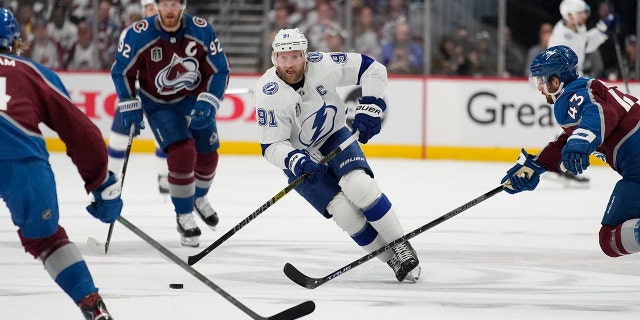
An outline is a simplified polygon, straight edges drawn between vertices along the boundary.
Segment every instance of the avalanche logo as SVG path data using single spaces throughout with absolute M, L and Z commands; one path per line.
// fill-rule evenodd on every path
M 315 113 L 311 115 L 302 122 L 301 129 L 298 139 L 305 147 L 310 147 L 330 134 L 334 128 L 334 124 L 337 113 L 337 107 L 332 105 L 326 105 L 326 103 L 315 112 Z
M 191 57 L 182 58 L 174 54 L 170 65 L 161 70 L 157 75 L 155 79 L 155 84 L 159 94 L 164 95 L 169 95 L 174 94 L 183 89 L 192 90 L 196 88 L 200 83 L 201 79 L 201 75 L 199 71 L 199 64 L 197 60 Z
M 206 27 L 207 25 L 207 21 L 205 19 L 198 17 L 193 17 L 193 19 L 192 20 L 195 25 L 199 27 Z
M 148 29 L 149 25 L 148 26 L 148 21 L 144 20 L 139 20 L 141 21 L 136 22 L 134 26 L 133 25 L 133 30 L 137 33 L 141 33 L 144 31 Z

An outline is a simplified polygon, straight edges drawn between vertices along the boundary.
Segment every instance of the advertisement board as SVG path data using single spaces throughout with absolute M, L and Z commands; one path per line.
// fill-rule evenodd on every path
M 545 102 L 544 96 L 530 88 L 526 79 L 485 79 L 430 77 L 405 77 L 391 76 L 385 96 L 388 108 L 384 116 L 382 132 L 362 148 L 370 156 L 438 159 L 497 160 L 512 161 L 522 146 L 535 152 L 555 138 L 560 130 L 553 117 L 553 107 Z M 228 87 L 231 94 L 225 94 L 217 118 L 222 153 L 241 154 L 260 154 L 252 91 L 259 75 L 246 75 L 232 74 Z M 117 98 L 110 74 L 85 72 L 80 73 L 62 72 L 61 77 L 74 103 L 87 114 L 100 129 L 106 140 L 109 134 Z M 154 150 L 153 137 L 149 130 L 143 130 L 141 135 L 134 140 L 133 152 L 150 152 Z M 360 87 L 342 87 L 339 92 L 352 110 L 361 94 Z M 43 128 L 49 148 L 53 151 L 65 149 L 53 131 Z M 637 83 L 630 83 L 631 92 L 639 91 Z

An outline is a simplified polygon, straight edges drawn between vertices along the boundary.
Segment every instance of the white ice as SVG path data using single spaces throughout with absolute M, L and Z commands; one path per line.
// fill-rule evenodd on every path
M 193 267 L 243 304 L 262 316 L 270 316 L 307 300 L 315 301 L 316 310 L 304 319 L 581 319 L 631 319 L 640 316 L 640 256 L 632 255 L 614 259 L 606 257 L 599 249 L 597 236 L 603 211 L 618 175 L 607 167 L 594 165 L 586 172 L 593 182 L 588 190 L 565 189 L 560 183 L 544 178 L 536 191 L 512 195 L 502 192 L 414 238 L 411 242 L 418 252 L 423 270 L 420 283 L 398 283 L 387 265 L 375 258 L 313 290 L 300 287 L 285 277 L 281 269 L 287 261 L 310 276 L 322 277 L 361 257 L 365 254 L 330 220 L 325 220 L 294 192 L 289 193 Z M 92 217 L 83 209 L 90 199 L 85 193 L 79 175 L 65 154 L 56 153 L 50 158 L 58 183 L 62 225 L 82 252 L 109 309 L 116 319 L 250 319 L 238 308 L 178 266 L 160 257 L 157 251 L 117 222 L 108 255 L 99 255 L 90 251 L 86 245 L 88 236 L 105 241 L 108 227 Z M 154 157 L 146 154 L 132 154 L 123 189 L 124 217 L 171 250 L 182 255 L 194 255 L 257 209 L 287 185 L 282 173 L 258 156 L 238 156 L 222 155 L 210 197 L 221 218 L 217 231 L 208 230 L 199 220 L 203 232 L 200 248 L 184 248 L 179 245 L 172 206 L 169 200 L 157 193 Z M 496 187 L 511 163 L 370 159 L 379 184 L 395 206 L 407 232 L 425 224 Z M 6 207 L 0 207 L 0 319 L 83 319 L 78 309 L 50 278 L 40 263 L 23 251 Z M 183 290 L 169 289 L 169 283 L 184 283 Z

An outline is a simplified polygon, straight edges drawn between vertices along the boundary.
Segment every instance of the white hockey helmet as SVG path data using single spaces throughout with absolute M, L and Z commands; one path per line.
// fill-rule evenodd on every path
M 586 11 L 588 16 L 590 12 L 590 8 L 588 4 L 583 0 L 563 0 L 560 4 L 559 10 L 564 20 L 568 20 L 569 13 L 574 17 L 575 17 L 577 13 Z
M 275 66 L 276 64 L 276 54 L 279 52 L 283 52 L 300 50 L 303 51 L 303 56 L 306 56 L 308 48 L 308 42 L 304 34 L 297 28 L 293 29 L 280 29 L 276 35 L 273 41 L 272 46 L 273 51 L 272 54 L 272 61 Z

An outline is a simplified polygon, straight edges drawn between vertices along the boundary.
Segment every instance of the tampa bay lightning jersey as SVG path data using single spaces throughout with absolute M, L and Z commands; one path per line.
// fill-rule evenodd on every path
M 119 43 L 115 61 L 111 70 L 112 77 L 119 99 L 124 100 L 136 97 L 136 78 L 139 82 L 139 94 L 144 101 L 152 101 L 159 104 L 169 104 L 178 103 L 187 96 L 194 97 L 203 92 L 209 92 L 221 100 L 227 85 L 229 76 L 229 62 L 213 29 L 204 19 L 183 13 L 181 28 L 175 32 L 168 32 L 161 29 L 158 16 L 151 16 L 136 22 L 128 29 Z
M 585 61 L 585 55 L 595 51 L 608 39 L 608 35 L 595 28 L 593 28 L 587 31 L 587 27 L 583 25 L 574 30 L 565 25 L 565 20 L 560 20 L 555 25 L 548 41 L 548 47 L 559 45 L 564 45 L 570 47 L 576 54 L 578 58 L 578 68 L 579 74 L 583 75 L 583 68 Z
M 44 124 L 56 132 L 67 148 L 67 153 L 77 167 L 85 183 L 86 191 L 93 190 L 104 181 L 107 171 L 107 151 L 101 132 L 85 114 L 72 103 L 66 89 L 57 75 L 45 67 L 28 59 L 9 54 L 0 54 L 0 160 L 15 160 L 35 157 L 47 160 L 49 155 L 46 149 L 44 138 L 39 128 L 39 124 Z
M 257 83 L 254 92 L 254 100 L 262 152 L 266 159 L 277 167 L 285 168 L 284 160 L 289 152 L 295 149 L 305 149 L 311 152 L 317 150 L 328 137 L 346 125 L 347 106 L 336 90 L 340 86 L 362 85 L 363 96 L 373 96 L 382 98 L 388 82 L 386 68 L 380 63 L 365 55 L 354 53 L 338 53 L 309 52 L 307 56 L 307 62 L 303 86 L 296 90 L 277 76 L 276 66 L 267 70 Z
M 615 170 L 621 168 L 627 161 L 640 155 L 640 107 L 637 98 L 622 92 L 615 86 L 600 80 L 586 77 L 582 77 L 569 83 L 558 97 L 554 105 L 554 115 L 558 123 L 563 129 L 563 133 L 540 152 L 537 161 L 550 170 L 558 172 L 561 159 L 561 151 L 570 135 L 577 129 L 587 130 L 593 134 L 593 139 L 590 144 L 590 152 L 595 152 Z

